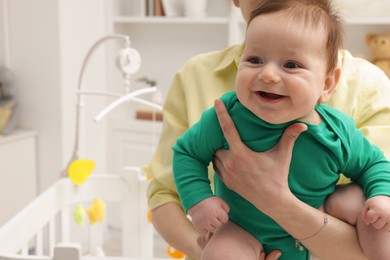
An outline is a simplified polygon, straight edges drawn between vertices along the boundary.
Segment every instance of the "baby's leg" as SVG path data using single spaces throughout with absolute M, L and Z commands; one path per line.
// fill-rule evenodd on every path
M 385 232 L 374 228 L 370 225 L 368 226 L 361 220 L 361 211 L 366 199 L 361 187 L 356 184 L 347 184 L 349 185 L 338 186 L 335 192 L 328 197 L 324 205 L 324 209 L 326 213 L 347 222 L 352 225 L 356 225 L 360 244 L 365 254 L 369 259 L 382 260 L 386 260 L 390 259 L 390 232 Z
M 237 225 L 230 221 L 229 222 L 221 226 L 215 233 L 207 244 L 203 251 L 201 259 L 208 260 L 215 260 L 219 259 L 224 260 L 250 259 L 257 260 L 259 257 L 262 247 L 261 243 L 249 233 Z
M 352 225 L 357 225 L 357 219 L 360 218 L 360 213 L 363 207 L 363 205 L 366 199 L 363 192 L 362 188 L 358 185 L 354 183 L 344 185 L 337 185 L 335 192 L 328 196 L 325 202 L 324 207 L 324 211 L 330 215 L 346 222 Z

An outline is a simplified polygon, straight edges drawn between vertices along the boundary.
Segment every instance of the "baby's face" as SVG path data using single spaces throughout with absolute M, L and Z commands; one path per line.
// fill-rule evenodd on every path
M 268 122 L 276 124 L 296 120 L 301 120 L 313 124 L 318 124 L 320 119 L 314 108 L 316 104 L 323 96 L 328 84 L 326 48 L 325 49 L 326 37 L 324 30 L 319 29 L 307 28 L 285 17 L 282 12 L 259 15 L 250 22 L 247 31 L 244 52 L 239 65 L 236 83 L 237 96 L 242 104 L 259 117 Z

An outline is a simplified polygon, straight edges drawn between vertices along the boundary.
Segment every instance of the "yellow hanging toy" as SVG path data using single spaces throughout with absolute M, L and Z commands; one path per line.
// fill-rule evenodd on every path
M 71 180 L 75 185 L 79 185 L 85 182 L 90 176 L 96 164 L 94 161 L 85 159 L 74 160 L 69 166 L 68 169 L 68 173 L 69 177 Z
M 93 224 L 97 222 L 101 222 L 104 220 L 106 205 L 104 202 L 97 198 L 95 198 L 95 199 L 91 205 L 87 210 L 87 213 L 89 217 L 90 223 L 91 224 Z

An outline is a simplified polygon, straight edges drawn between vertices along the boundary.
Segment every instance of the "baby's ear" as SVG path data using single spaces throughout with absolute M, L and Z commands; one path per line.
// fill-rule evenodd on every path
M 319 103 L 325 103 L 329 101 L 333 94 L 339 81 L 340 75 L 340 69 L 338 66 L 337 68 L 330 72 L 328 74 L 325 80 L 324 84 L 324 88 L 321 96 L 319 100 Z

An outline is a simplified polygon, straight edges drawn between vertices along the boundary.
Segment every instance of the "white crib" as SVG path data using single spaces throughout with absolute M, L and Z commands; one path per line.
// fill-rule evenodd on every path
M 128 171 L 121 176 L 113 174 L 94 174 L 82 185 L 76 186 L 67 176 L 67 170 L 63 173 L 64 178 L 60 179 L 40 195 L 4 225 L 0 229 L 0 260 L 59 260 L 126 259 L 130 260 L 141 259 L 158 259 L 153 257 L 153 227 L 149 222 L 147 216 L 148 211 L 146 197 L 147 178 L 140 178 L 141 169 L 137 167 L 129 167 Z M 75 146 L 69 164 L 79 158 L 79 144 L 83 133 L 82 128 L 84 120 L 82 110 L 85 106 L 82 95 L 97 95 L 117 98 L 104 109 L 93 119 L 98 122 L 115 108 L 128 101 L 134 101 L 151 107 L 158 110 L 162 110 L 161 106 L 137 97 L 140 95 L 157 91 L 157 87 L 150 87 L 130 92 L 130 78 L 140 67 L 141 58 L 138 52 L 130 47 L 130 38 L 126 35 L 109 35 L 97 40 L 91 47 L 86 55 L 81 68 L 76 92 L 77 96 Z M 92 54 L 97 47 L 107 40 L 124 40 L 124 47 L 118 51 L 116 64 L 123 76 L 126 89 L 125 94 L 83 90 L 83 75 Z M 91 203 L 96 197 L 107 203 L 113 203 L 113 213 L 121 216 L 121 249 L 123 254 L 119 257 L 105 257 L 101 250 L 107 228 L 104 222 L 91 225 L 87 223 L 87 238 L 77 234 L 73 218 L 73 210 L 78 203 Z
M 74 185 L 69 178 L 63 178 L 58 181 L 40 195 L 3 226 L 0 230 L 0 260 L 89 260 L 98 259 L 111 260 L 158 259 L 153 257 L 153 232 L 152 227 L 147 218 L 147 207 L 145 193 L 146 181 L 140 180 L 136 173 L 130 171 L 123 175 L 105 174 L 93 176 L 80 186 Z M 111 202 L 120 203 L 120 210 L 122 226 L 122 257 L 91 256 L 85 255 L 81 247 L 80 241 L 76 242 L 72 241 L 71 227 L 73 223 L 71 211 L 75 204 L 91 201 L 97 197 L 106 203 Z M 104 238 L 104 222 L 88 226 L 82 228 L 89 228 L 89 250 L 101 248 Z

